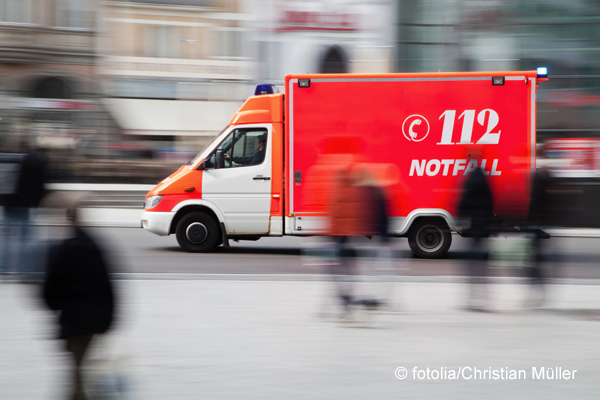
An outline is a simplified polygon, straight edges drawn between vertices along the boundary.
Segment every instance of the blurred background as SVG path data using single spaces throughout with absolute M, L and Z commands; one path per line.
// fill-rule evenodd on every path
M 596 112 L 600 101 L 600 3 L 590 0 L 473 1 L 469 0 L 330 0 L 326 1 L 248 0 L 1 0 L 0 11 L 0 145 L 11 149 L 24 139 L 44 148 L 52 164 L 52 182 L 105 183 L 156 183 L 192 156 L 223 128 L 257 83 L 282 84 L 286 73 L 354 72 L 359 73 L 520 70 L 548 66 L 551 80 L 540 86 L 538 100 L 538 139 L 579 139 L 574 142 L 558 141 L 554 146 L 554 157 L 569 158 L 567 177 L 587 180 L 599 177 L 600 115 Z
M 506 398 L 505 394 L 537 398 L 594 398 L 599 389 L 598 377 L 600 301 L 598 294 L 598 231 L 559 232 L 547 247 L 548 277 L 561 284 L 549 288 L 549 307 L 538 314 L 519 306 L 530 290 L 500 282 L 492 286 L 493 313 L 463 313 L 465 263 L 471 248 L 467 240 L 455 235 L 453 249 L 445 260 L 411 259 L 406 241 L 395 240 L 385 272 L 394 288 L 391 309 L 379 315 L 364 313 L 356 326 L 382 328 L 339 330 L 339 324 L 316 324 L 313 315 L 335 291 L 323 280 L 324 266 L 303 261 L 301 237 L 263 238 L 258 244 L 238 243 L 201 256 L 181 251 L 173 235 L 165 239 L 139 229 L 142 200 L 149 189 L 191 158 L 227 125 L 233 115 L 259 83 L 283 84 L 286 73 L 379 73 L 522 70 L 548 67 L 550 81 L 540 84 L 537 100 L 537 139 L 546 143 L 547 164 L 555 177 L 548 202 L 553 226 L 600 228 L 600 24 L 599 0 L 175 0 L 0 0 L 0 151 L 23 151 L 32 145 L 43 150 L 49 162 L 51 189 L 91 192 L 82 203 L 87 212 L 84 216 L 118 266 L 116 293 L 124 311 L 118 315 L 125 356 L 133 355 L 131 365 L 112 374 L 129 374 L 142 399 L 197 398 L 200 392 L 211 398 L 307 398 L 323 392 L 330 398 L 393 398 L 410 392 L 409 397 Z M 57 356 L 52 315 L 40 308 L 38 288 L 21 285 L 0 285 L 0 310 L 6 323 L 0 325 L 0 394 L 1 399 L 36 398 L 62 390 L 57 383 L 66 378 L 67 360 Z M 489 382 L 434 384 L 395 380 L 395 368 L 463 366 L 512 368 L 555 367 L 581 370 L 579 381 L 531 381 L 521 385 Z M 63 220 L 52 215 L 39 223 L 40 238 L 60 239 Z M 521 279 L 524 269 L 497 269 L 490 275 Z M 29 255 L 42 265 L 42 247 Z

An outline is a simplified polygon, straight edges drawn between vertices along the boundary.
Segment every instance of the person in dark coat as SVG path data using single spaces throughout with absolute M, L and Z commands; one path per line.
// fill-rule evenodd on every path
M 543 228 L 551 226 L 552 214 L 551 210 L 552 200 L 550 193 L 554 180 L 545 164 L 547 160 L 543 146 L 539 150 L 537 157 L 538 159 L 538 165 L 532 178 L 530 206 L 528 216 L 528 225 L 533 228 Z M 532 290 L 529 299 L 526 301 L 525 306 L 532 307 L 540 307 L 544 302 L 545 296 L 544 284 L 547 277 L 542 268 L 543 256 L 543 245 L 546 239 L 541 239 L 539 233 L 533 238 L 534 259 L 530 266 L 524 269 L 530 281 Z
M 39 152 L 36 151 L 27 153 L 23 160 L 18 182 L 17 185 L 17 191 L 12 200 L 12 207 L 21 207 L 34 208 L 38 207 L 46 192 L 45 186 L 47 179 L 47 166 L 44 156 Z
M 463 195 L 460 202 L 459 209 L 459 215 L 470 217 L 470 227 L 463 232 L 463 236 L 472 238 L 472 242 L 471 251 L 469 257 L 468 267 L 471 284 L 470 295 L 468 309 L 475 311 L 485 311 L 484 304 L 487 300 L 487 292 L 484 285 L 487 283 L 487 264 L 485 261 L 485 255 L 483 251 L 483 241 L 489 234 L 489 228 L 493 214 L 493 197 L 486 177 L 484 173 L 480 168 L 476 168 L 469 174 L 464 186 Z M 472 152 L 475 157 L 476 152 Z
M 24 276 L 30 271 L 27 256 L 31 250 L 31 210 L 38 207 L 46 192 L 47 168 L 45 159 L 41 153 L 34 151 L 25 154 L 20 164 L 20 171 L 15 186 L 15 192 L 5 197 L 3 247 L 0 257 L 0 269 L 9 270 L 11 247 L 15 247 L 17 259 L 14 263 L 14 270 Z M 25 142 L 21 146 L 22 150 L 30 150 Z
M 82 374 L 83 361 L 94 335 L 107 332 L 112 325 L 115 308 L 115 301 L 113 287 L 109 275 L 109 268 L 103 252 L 93 239 L 77 225 L 77 213 L 75 207 L 67 212 L 73 223 L 73 236 L 67 239 L 51 250 L 48 261 L 47 270 L 43 288 L 43 296 L 49 308 L 58 312 L 60 331 L 59 337 L 65 341 L 66 348 L 72 359 L 72 376 L 73 382 L 72 399 L 86 399 Z

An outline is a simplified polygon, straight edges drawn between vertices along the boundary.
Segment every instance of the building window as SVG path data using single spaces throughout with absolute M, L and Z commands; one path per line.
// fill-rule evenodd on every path
M 217 40 L 215 41 L 216 46 L 214 49 L 214 53 L 216 57 L 223 57 L 228 58 L 241 56 L 240 47 L 240 37 L 241 31 L 234 29 L 219 29 L 214 31 Z
M 60 25 L 70 28 L 90 28 L 94 25 L 92 24 L 93 16 L 93 6 L 91 0 L 60 0 L 58 8 L 59 17 L 58 19 Z
M 39 19 L 42 25 L 52 26 L 56 26 L 57 18 L 57 0 L 46 0 L 42 5 L 40 9 L 41 16 Z
M 146 28 L 145 33 L 145 44 L 144 55 L 147 57 L 175 58 L 179 58 L 179 33 L 177 28 L 168 26 L 151 26 Z
M 32 0 L 0 0 L 0 21 L 4 22 L 19 23 L 32 23 Z

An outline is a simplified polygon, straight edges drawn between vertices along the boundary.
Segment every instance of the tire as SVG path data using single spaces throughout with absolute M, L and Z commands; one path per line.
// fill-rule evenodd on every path
M 176 227 L 176 238 L 181 248 L 188 252 L 209 252 L 218 246 L 221 233 L 216 220 L 211 216 L 203 212 L 191 212 L 181 218 Z
M 443 258 L 451 246 L 452 238 L 449 228 L 444 220 L 438 219 L 427 218 L 425 219 L 419 219 L 413 223 L 409 231 L 408 238 L 410 248 L 417 257 L 429 259 Z

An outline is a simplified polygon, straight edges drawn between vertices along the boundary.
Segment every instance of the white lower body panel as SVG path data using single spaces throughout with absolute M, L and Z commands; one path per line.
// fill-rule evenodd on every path
M 171 223 L 176 213 L 174 212 L 158 212 L 144 211 L 142 215 L 142 227 L 147 230 L 157 235 L 162 236 L 168 236 L 170 233 L 170 229 Z
M 281 217 L 270 217 L 270 221 L 269 236 L 282 236 L 283 234 L 283 218 Z
M 413 221 L 419 217 L 438 217 L 446 220 L 451 229 L 456 230 L 461 230 L 456 225 L 455 220 L 447 211 L 435 209 L 422 209 L 413 211 L 408 217 L 389 217 L 388 233 L 392 235 L 406 235 Z M 286 217 L 286 225 L 285 234 L 292 235 L 328 235 L 328 217 L 315 217 L 295 216 L 293 217 Z

